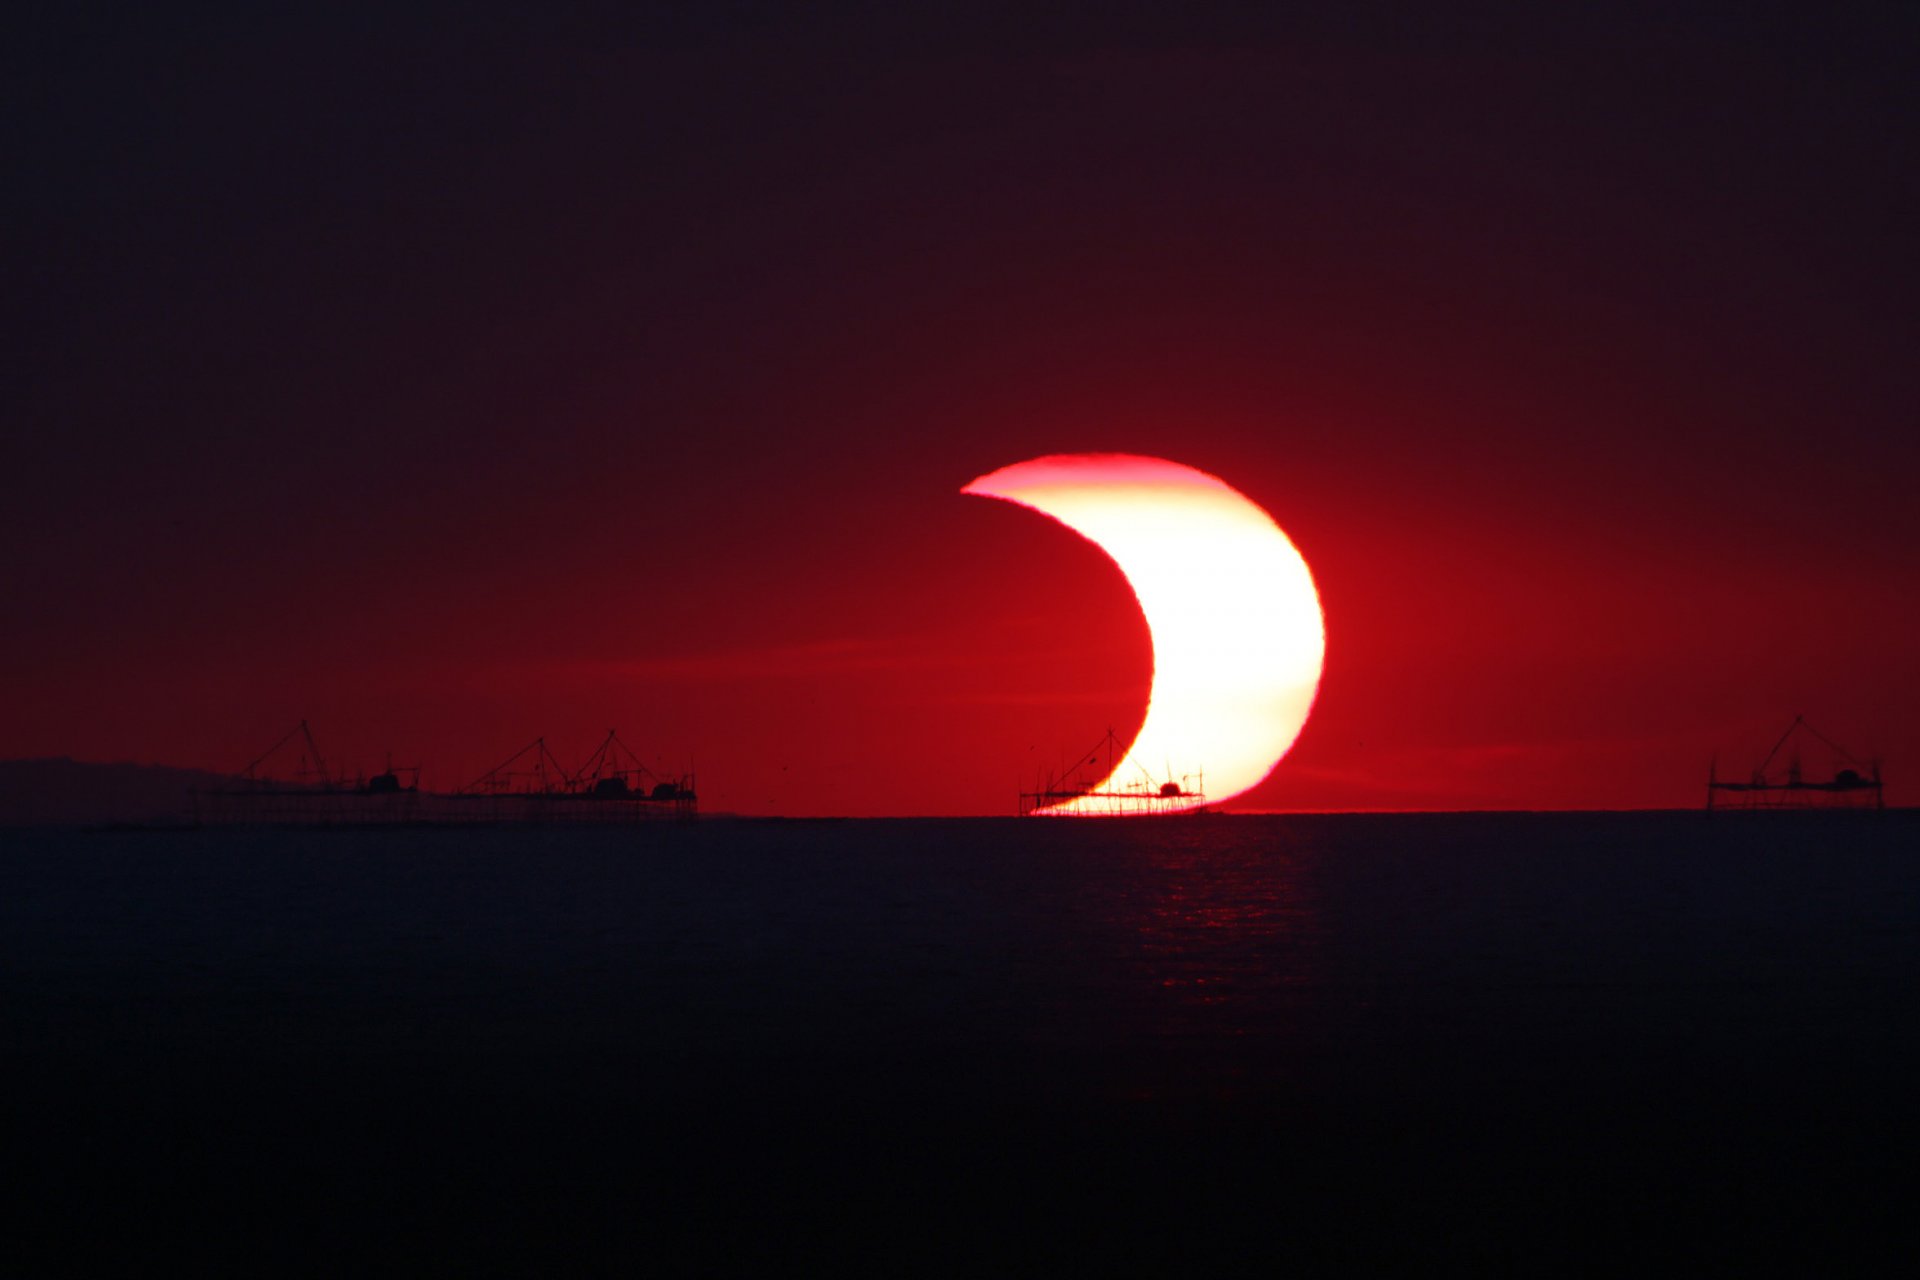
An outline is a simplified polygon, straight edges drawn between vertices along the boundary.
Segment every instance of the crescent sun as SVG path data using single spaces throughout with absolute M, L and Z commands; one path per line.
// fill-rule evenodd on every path
M 1166 773 L 1205 773 L 1207 795 L 1173 807 L 1218 803 L 1246 791 L 1268 776 L 1297 739 L 1313 705 L 1324 662 L 1325 630 L 1317 591 L 1304 558 L 1267 512 L 1217 477 L 1171 461 L 1126 453 L 1041 456 L 974 479 L 961 492 L 1011 501 L 1048 516 L 1093 542 L 1116 563 L 1133 590 L 1151 635 L 1154 666 L 1147 710 L 1140 732 L 1097 791 Z M 1088 802 L 1076 799 L 1050 807 L 1052 813 L 1091 812 Z

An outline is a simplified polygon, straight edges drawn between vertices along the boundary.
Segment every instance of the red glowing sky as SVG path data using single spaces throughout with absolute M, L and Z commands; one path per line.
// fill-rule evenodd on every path
M 1045 20 L 986 10 L 946 19 L 570 17 L 459 28 L 402 14 L 367 32 L 323 14 L 218 25 L 171 11 L 133 29 L 49 28 L 16 52 L 26 144 L 9 249 L 5 596 L 0 758 L 66 755 L 236 769 L 302 717 L 345 764 L 421 763 L 429 786 L 458 786 L 538 733 L 575 758 L 613 726 L 650 761 L 698 766 L 704 808 L 784 814 L 1007 813 L 1022 782 L 1142 715 L 1150 652 L 1125 582 L 1095 549 L 1033 514 L 956 492 L 983 471 L 1048 452 L 1162 455 L 1223 477 L 1273 514 L 1312 565 L 1327 614 L 1327 665 L 1313 719 L 1251 808 L 1612 807 L 1695 804 L 1709 757 L 1757 758 L 1794 712 L 1889 768 L 1891 802 L 1920 798 L 1920 507 L 1913 503 L 1912 106 L 1900 57 L 1912 19 L 1863 8 L 1724 28 L 1706 19 L 1370 15 L 1326 23 L 1110 9 Z

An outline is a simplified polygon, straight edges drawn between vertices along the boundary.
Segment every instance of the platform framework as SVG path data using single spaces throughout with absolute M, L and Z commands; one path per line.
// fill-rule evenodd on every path
M 1862 762 L 1837 743 L 1806 724 L 1803 716 L 1798 715 L 1746 780 L 1722 780 L 1718 775 L 1717 756 L 1710 767 L 1705 806 L 1707 810 L 1842 809 L 1884 810 L 1884 797 L 1880 761 Z M 1809 778 L 1803 767 L 1800 745 L 1802 734 L 1818 742 L 1832 754 L 1835 766 L 1829 778 Z
M 423 824 L 512 826 L 615 825 L 695 818 L 699 810 L 693 773 L 668 776 L 647 768 L 612 729 L 580 769 L 567 770 L 539 737 L 470 784 L 448 794 L 421 790 L 418 766 L 393 766 L 368 778 L 331 773 L 305 720 L 249 764 L 230 786 L 192 791 L 193 816 L 198 824 L 226 826 L 361 826 Z M 285 760 L 291 747 L 290 777 L 275 777 L 265 771 L 270 761 Z
M 1112 729 L 1089 751 L 1081 753 L 1074 765 L 1043 778 L 1032 790 L 1019 793 L 1019 816 L 1060 818 L 1169 816 L 1195 812 L 1204 806 L 1204 775 L 1198 772 L 1175 779 L 1169 770 L 1166 779 L 1155 779 L 1142 768 L 1138 779 L 1116 780 L 1111 772 L 1125 756 Z M 1060 808 L 1071 802 L 1080 802 L 1079 807 L 1071 811 Z

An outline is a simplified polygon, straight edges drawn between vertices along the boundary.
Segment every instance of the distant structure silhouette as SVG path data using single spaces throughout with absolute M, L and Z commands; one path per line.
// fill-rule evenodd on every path
M 1022 816 L 1057 817 L 1113 817 L 1168 816 L 1196 811 L 1204 802 L 1204 774 L 1184 775 L 1157 781 L 1142 768 L 1138 779 L 1121 780 L 1109 775 L 1124 756 L 1111 727 L 1101 741 L 1059 774 L 1048 774 L 1030 791 L 1020 793 L 1018 813 Z M 1079 801 L 1077 808 L 1067 812 L 1058 807 Z
M 301 722 L 245 766 L 230 786 L 195 789 L 189 792 L 194 821 L 206 825 L 366 825 L 411 822 L 419 819 L 418 766 L 395 767 L 390 759 L 384 771 L 371 777 L 350 777 L 330 771 L 307 720 Z M 289 776 L 276 776 L 275 761 L 291 764 Z
M 463 820 L 502 824 L 591 824 L 644 821 L 665 818 L 689 819 L 697 815 L 697 793 L 692 773 L 667 778 L 648 769 L 612 729 L 580 769 L 568 772 L 550 752 L 540 737 L 448 798 Z
M 1711 765 L 1706 797 L 1706 810 L 1727 809 L 1885 809 L 1879 760 L 1864 764 L 1844 748 L 1806 724 L 1803 716 L 1798 715 L 1745 781 L 1721 780 L 1718 775 L 1717 756 Z M 1822 744 L 1833 756 L 1832 774 L 1824 779 L 1810 779 L 1804 772 L 1800 744 L 1802 734 Z M 1775 772 L 1775 760 L 1784 760 L 1784 767 Z
M 390 758 L 383 772 L 365 778 L 331 773 L 306 720 L 243 768 L 230 785 L 190 791 L 195 822 L 207 825 L 365 826 L 416 823 L 491 825 L 605 825 L 697 817 L 697 793 L 692 772 L 672 777 L 650 771 L 612 729 L 579 771 L 567 771 L 539 737 L 465 787 L 446 794 L 421 791 L 418 766 L 394 766 Z M 273 761 L 286 759 L 291 746 L 291 777 L 276 777 L 267 771 Z

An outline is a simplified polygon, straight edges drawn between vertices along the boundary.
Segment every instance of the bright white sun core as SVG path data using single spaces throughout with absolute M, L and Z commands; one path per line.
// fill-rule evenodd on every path
M 1204 772 L 1206 804 L 1220 803 L 1261 783 L 1295 742 L 1313 705 L 1324 661 L 1325 632 L 1317 591 L 1304 559 L 1268 514 L 1221 479 L 1181 464 L 1137 455 L 1089 454 L 1044 456 L 976 478 L 962 492 L 1012 501 L 1051 517 L 1092 541 L 1114 560 L 1133 589 L 1151 634 L 1154 669 L 1149 705 L 1139 734 L 1109 777 L 1119 787 L 1144 777 L 1159 782 Z M 1063 812 L 1094 811 L 1092 802 L 1071 801 L 1054 807 Z

